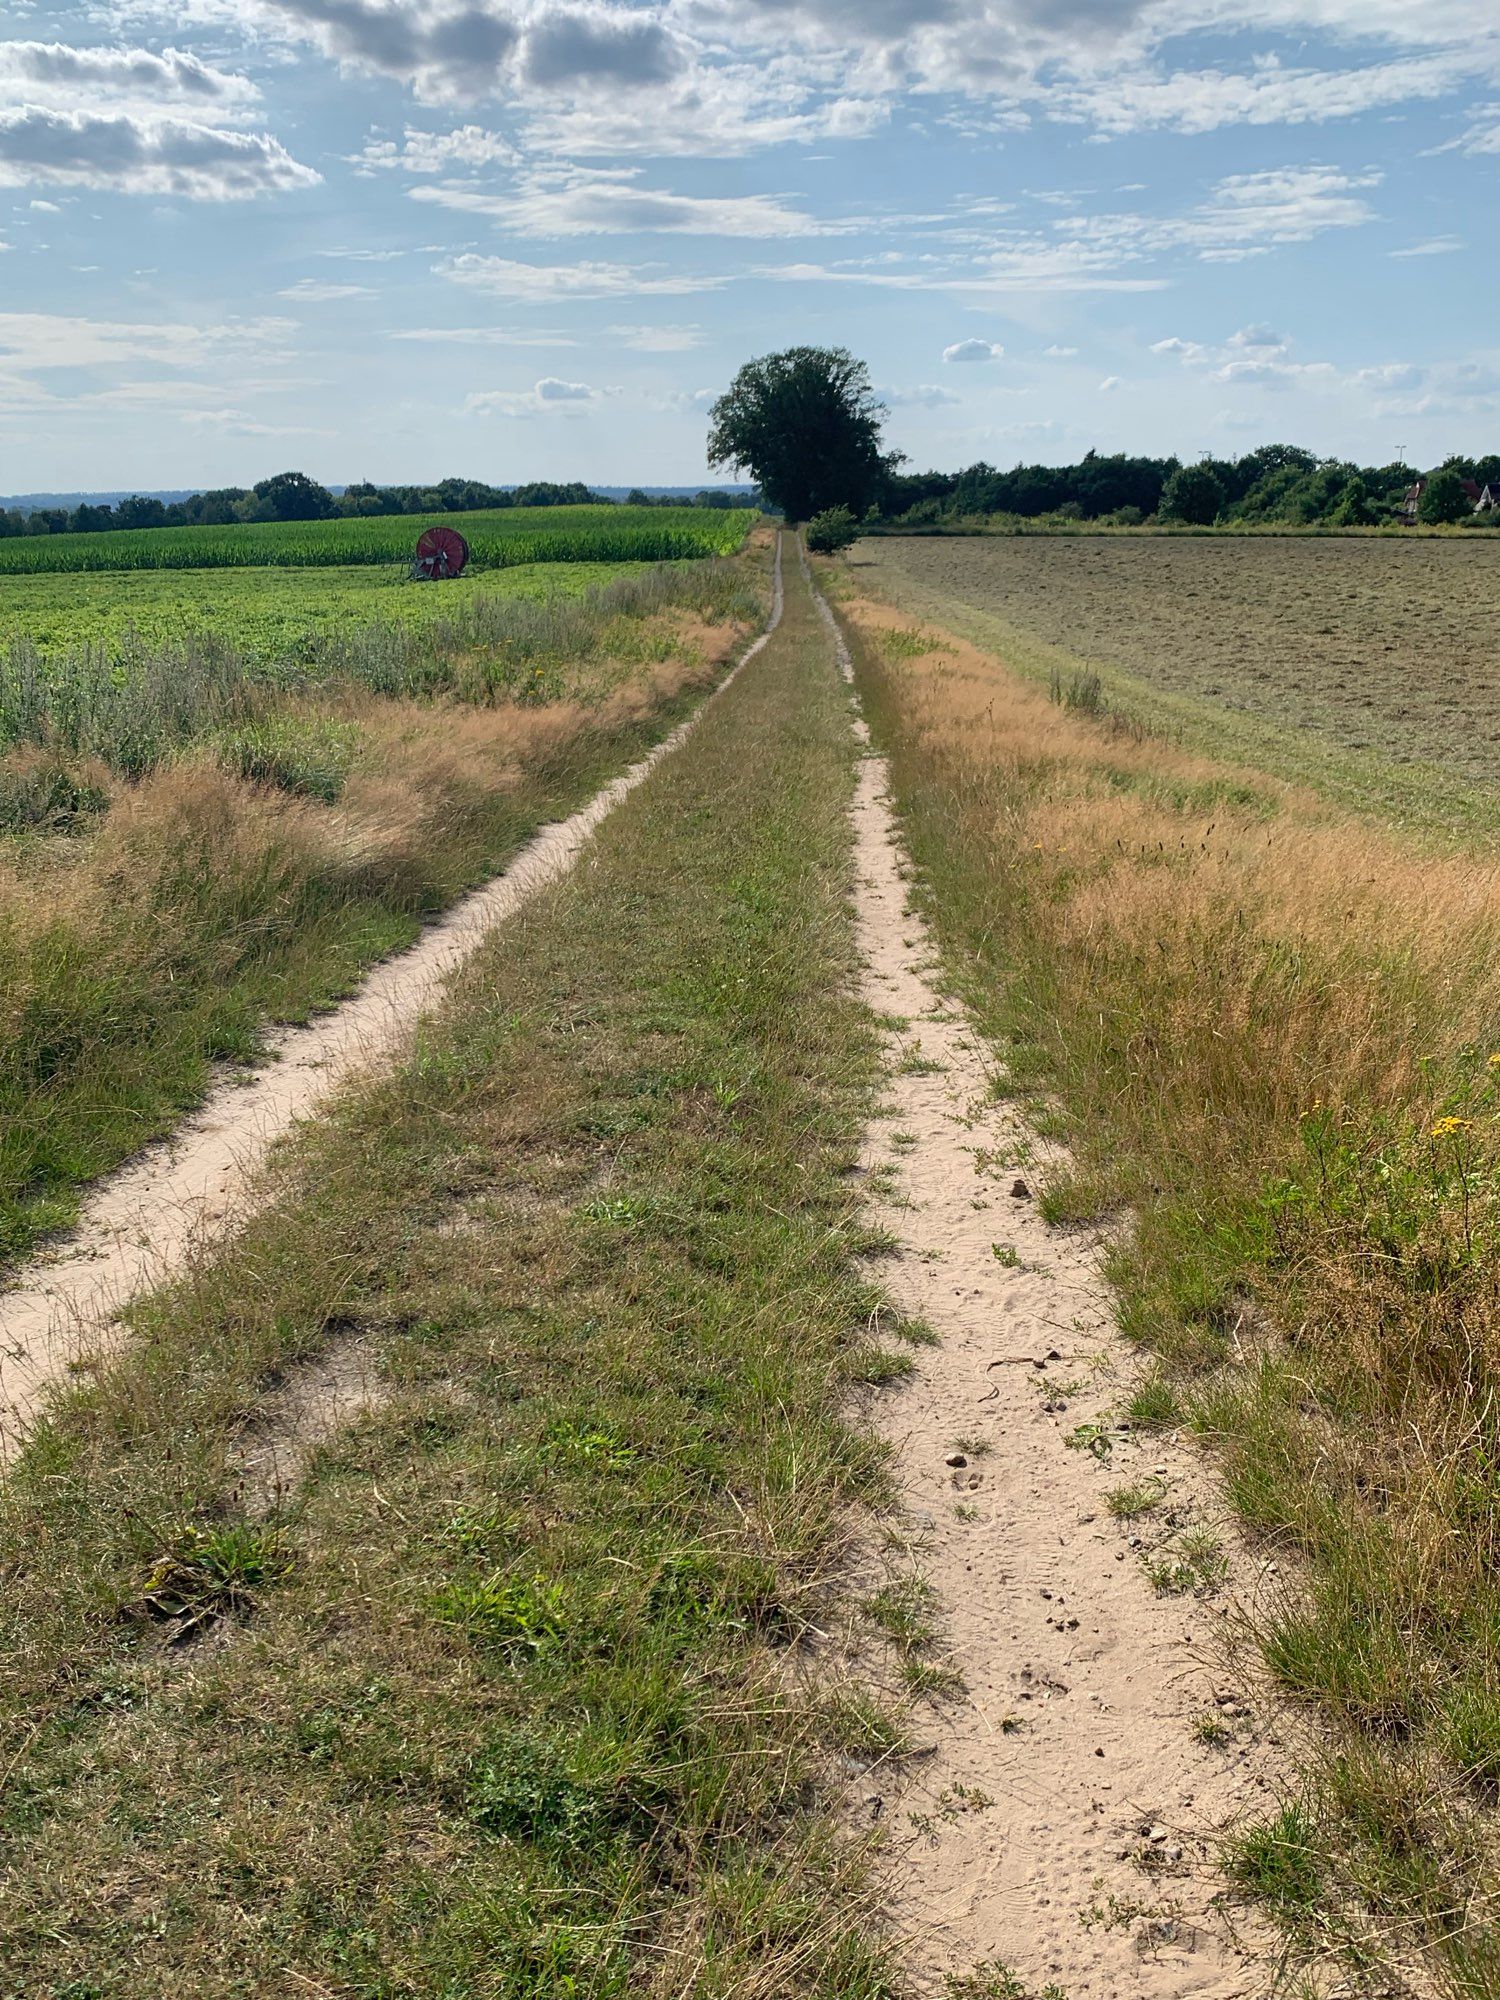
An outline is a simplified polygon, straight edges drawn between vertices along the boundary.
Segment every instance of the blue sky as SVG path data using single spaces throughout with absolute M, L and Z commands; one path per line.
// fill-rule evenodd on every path
M 1231 452 L 1277 438 L 1368 460 L 1500 449 L 1500 330 L 1494 278 L 1500 235 L 1500 6 L 1492 0 L 312 0 L 14 0 L 0 7 L 0 491 L 247 483 L 290 464 L 328 480 L 571 477 L 672 484 L 704 478 L 705 405 L 747 357 L 795 342 L 844 343 L 866 358 L 891 407 L 890 437 L 919 466 L 1074 457 L 1088 448 Z

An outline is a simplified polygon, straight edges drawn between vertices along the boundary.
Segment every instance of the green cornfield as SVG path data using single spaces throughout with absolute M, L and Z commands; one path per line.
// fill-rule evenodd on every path
M 486 570 L 538 563 L 653 563 L 731 554 L 741 546 L 755 516 L 748 511 L 590 506 L 500 510 L 463 515 L 389 516 L 306 522 L 128 530 L 86 534 L 23 536 L 0 541 L 0 575 L 105 571 L 374 566 L 410 561 L 421 532 L 442 522 L 457 527 L 469 544 L 473 563 Z

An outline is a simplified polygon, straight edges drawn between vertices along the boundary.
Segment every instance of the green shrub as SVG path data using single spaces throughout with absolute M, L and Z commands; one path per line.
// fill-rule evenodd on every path
M 807 547 L 815 553 L 832 555 L 848 547 L 860 536 L 860 525 L 848 508 L 840 507 L 818 513 L 808 522 L 805 533 Z

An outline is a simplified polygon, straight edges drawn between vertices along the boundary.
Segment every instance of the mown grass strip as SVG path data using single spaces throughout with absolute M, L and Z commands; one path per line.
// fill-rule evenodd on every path
M 1264 1896 L 1308 1955 L 1361 1967 L 1420 1957 L 1423 1991 L 1490 2000 L 1500 1989 L 1500 1291 L 1500 873 L 1492 862 L 1420 854 L 1394 836 L 1290 797 L 1268 815 L 1236 771 L 1151 737 L 1126 738 L 929 629 L 925 641 L 851 609 L 859 681 L 920 878 L 920 892 L 957 983 L 1046 1130 L 1071 1148 L 1071 1174 L 1044 1191 L 1054 1221 L 1129 1210 L 1109 1261 L 1127 1332 L 1159 1357 L 1127 1412 L 1138 1426 L 1192 1421 L 1216 1444 L 1229 1495 L 1268 1556 L 1283 1559 L 1256 1606 L 1265 1662 L 1287 1699 L 1311 1720 L 1298 1793 L 1235 1846 L 1233 1873 Z
M 0 1499 L 0 1930 L 8 1940 L 0 1992 L 496 1996 L 825 1996 L 865 2000 L 891 1992 L 856 1865 L 819 1803 L 828 1749 L 890 1745 L 880 1716 L 818 1684 L 816 1618 L 852 1502 L 883 1487 L 878 1450 L 845 1420 L 850 1385 L 872 1368 L 852 1166 L 877 1060 L 868 1019 L 853 999 L 847 811 L 853 774 L 847 703 L 810 601 L 792 569 L 786 623 L 675 756 L 605 824 L 585 865 L 496 936 L 411 1061 L 287 1164 L 284 1198 L 190 1283 L 138 1312 L 136 1345 L 35 1440 Z M 266 1384 L 353 1338 L 379 1354 L 389 1400 L 324 1449 L 298 1501 L 272 1522 L 247 1512 L 235 1457 Z

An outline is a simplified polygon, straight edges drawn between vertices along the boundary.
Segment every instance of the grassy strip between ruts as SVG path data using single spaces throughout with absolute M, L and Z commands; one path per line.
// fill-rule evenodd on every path
M 1307 1962 L 1352 1966 L 1360 1994 L 1500 1995 L 1500 1284 L 1500 869 L 1493 858 L 1429 855 L 1271 780 L 1069 709 L 980 651 L 865 600 L 845 606 L 875 739 L 886 750 L 923 897 L 956 980 L 1046 1129 L 1070 1146 L 1074 1168 L 1045 1191 L 1054 1221 L 1132 1211 L 1109 1259 L 1129 1333 L 1160 1358 L 1131 1407 L 1137 1422 L 1194 1422 L 1217 1448 L 1229 1495 L 1266 1550 L 1293 1558 L 1256 1608 L 1257 1634 L 1272 1678 L 1310 1723 L 1297 1793 L 1230 1850 L 1231 1871 L 1271 1903 Z M 1413 1961 L 1423 1968 L 1415 1989 L 1379 1969 Z
M 743 642 L 765 581 L 758 571 L 663 573 L 648 600 L 658 615 L 625 622 L 616 642 L 589 659 L 586 605 L 569 615 L 575 653 L 530 700 L 408 700 L 338 683 L 319 697 L 269 703 L 217 737 L 189 744 L 134 783 L 47 750 L 0 765 L 0 789 L 36 774 L 94 786 L 104 816 L 71 835 L 0 842 L 0 1266 L 24 1253 L 41 1233 L 72 1220 L 79 1188 L 170 1127 L 202 1093 L 214 1061 L 253 1058 L 265 1021 L 297 1020 L 346 993 L 371 963 L 415 938 L 422 918 L 503 866 L 543 820 L 564 816 L 661 735 L 699 699 L 725 653 Z M 609 638 L 608 598 L 595 608 Z
M 883 1490 L 880 1453 L 844 1419 L 851 1384 L 890 1369 L 873 1348 L 853 1164 L 876 1064 L 872 1029 L 852 993 L 849 711 L 806 591 L 790 565 L 786 622 L 685 746 L 607 821 L 585 863 L 484 947 L 415 1055 L 288 1159 L 277 1204 L 177 1290 L 138 1309 L 130 1352 L 62 1406 L 0 1495 L 0 1925 L 4 2000 L 161 1995 L 528 1996 L 878 1996 L 892 1990 L 864 1910 L 861 1870 L 819 1803 L 827 1752 L 887 1750 L 895 1728 L 863 1697 L 819 1682 L 813 1624 L 853 1500 Z M 268 1385 L 356 1340 L 376 1356 L 383 1401 L 325 1446 L 290 1511 L 266 1521 L 236 1488 L 235 1468 Z

